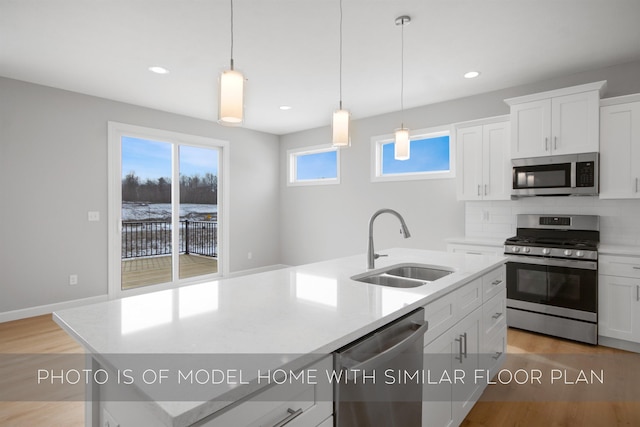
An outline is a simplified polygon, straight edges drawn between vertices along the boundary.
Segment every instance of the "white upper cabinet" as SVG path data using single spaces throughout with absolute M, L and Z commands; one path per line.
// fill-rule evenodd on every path
M 640 95 L 631 95 L 622 97 L 603 100 L 601 109 L 600 160 L 600 199 L 609 199 L 640 198 Z
M 575 154 L 599 151 L 599 106 L 600 94 L 606 86 L 606 81 L 508 99 L 504 101 L 511 106 L 511 158 L 539 157 L 552 155 Z
M 457 180 L 457 200 L 510 200 L 511 186 L 511 167 L 509 149 L 510 123 L 507 116 L 465 123 L 456 124 L 457 164 L 458 175 Z

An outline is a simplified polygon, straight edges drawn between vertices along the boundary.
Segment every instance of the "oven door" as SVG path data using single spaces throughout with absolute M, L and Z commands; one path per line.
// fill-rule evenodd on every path
M 593 313 L 597 313 L 597 293 L 597 261 L 583 261 L 517 256 L 509 256 L 510 261 L 506 264 L 507 278 L 507 298 L 515 303 L 520 302 L 526 303 L 519 308 L 527 307 L 527 303 L 539 304 L 560 309 L 574 310 Z M 553 314 L 563 315 L 562 311 L 557 311 Z

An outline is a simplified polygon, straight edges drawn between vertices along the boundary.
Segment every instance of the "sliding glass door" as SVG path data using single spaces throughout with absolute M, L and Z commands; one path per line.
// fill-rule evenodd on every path
M 146 288 L 166 288 L 179 283 L 220 273 L 222 214 L 221 163 L 224 145 L 217 141 L 184 135 L 114 123 L 110 123 L 109 147 L 110 165 L 110 222 L 119 230 L 110 240 L 113 246 L 110 252 L 110 270 L 113 274 L 109 285 L 119 293 Z M 116 257 L 119 268 L 116 273 Z

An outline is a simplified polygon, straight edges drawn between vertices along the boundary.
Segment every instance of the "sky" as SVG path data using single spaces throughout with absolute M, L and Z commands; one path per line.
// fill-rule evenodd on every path
M 171 157 L 172 143 L 155 141 L 125 136 L 122 140 L 122 172 L 123 178 L 132 171 L 143 181 L 150 179 L 154 180 L 160 177 L 171 177 Z M 180 171 L 182 175 L 192 176 L 198 174 L 202 177 L 206 173 L 218 174 L 218 149 L 204 148 L 180 145 Z
M 406 160 L 394 160 L 394 143 L 388 143 L 383 145 L 383 159 L 382 170 L 383 174 L 388 174 L 429 171 L 445 171 L 449 170 L 450 159 L 449 158 L 449 136 L 441 136 L 441 137 L 416 140 L 411 140 L 410 145 L 410 158 Z

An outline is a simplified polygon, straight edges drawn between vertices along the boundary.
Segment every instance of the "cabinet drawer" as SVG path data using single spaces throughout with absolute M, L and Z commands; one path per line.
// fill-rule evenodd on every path
M 626 256 L 617 256 L 601 255 L 598 262 L 599 270 L 599 274 L 618 276 L 636 278 L 640 278 L 640 257 Z
M 497 372 L 498 368 L 502 365 L 506 358 L 507 350 L 507 328 L 505 324 L 499 329 L 493 334 L 485 343 L 482 356 L 482 368 L 490 371 L 488 377 L 490 380 Z
M 425 345 L 432 341 L 455 324 L 457 320 L 455 313 L 455 300 L 454 293 L 450 293 L 424 306 L 425 314 L 425 319 L 428 323 L 428 329 L 424 336 L 424 343 Z
M 326 380 L 325 372 L 330 372 L 333 367 L 333 356 L 329 356 L 306 368 L 317 372 L 316 380 L 317 384 L 311 384 L 287 383 L 273 386 L 253 396 L 249 400 L 241 402 L 226 412 L 202 424 L 202 426 L 211 427 L 246 426 L 250 427 L 271 426 L 288 419 L 287 427 L 318 426 L 332 415 L 333 409 L 331 384 Z
M 461 319 L 477 308 L 482 304 L 482 278 L 478 278 L 458 289 L 452 293 L 456 303 L 456 315 L 457 319 Z
M 500 293 L 496 295 L 490 300 L 483 305 L 483 329 L 484 333 L 487 337 L 506 324 L 506 289 L 503 287 Z
M 493 297 L 498 294 L 504 289 L 506 285 L 505 276 L 505 266 L 500 267 L 484 275 L 482 279 L 483 283 L 483 301 L 487 301 Z

